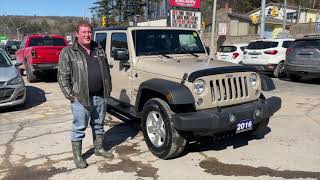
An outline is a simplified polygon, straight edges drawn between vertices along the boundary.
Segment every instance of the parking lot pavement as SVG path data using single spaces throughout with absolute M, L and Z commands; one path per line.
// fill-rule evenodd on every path
M 90 129 L 87 130 L 87 135 L 84 141 L 84 155 L 90 166 L 86 169 L 80 170 L 75 168 L 72 158 L 71 146 L 69 139 L 71 124 L 70 103 L 64 99 L 56 82 L 42 82 L 31 84 L 27 83 L 28 91 L 27 107 L 21 109 L 11 108 L 0 111 L 0 179 L 133 179 L 237 179 L 320 179 L 320 82 L 311 80 L 301 83 L 295 83 L 285 80 L 274 79 L 277 89 L 272 92 L 267 92 L 265 96 L 270 97 L 274 95 L 282 98 L 283 104 L 281 110 L 274 115 L 264 136 L 257 139 L 241 136 L 232 137 L 227 139 L 214 141 L 209 138 L 203 139 L 198 142 L 193 142 L 180 157 L 169 160 L 160 160 L 151 154 L 144 143 L 142 134 L 133 128 L 130 123 L 123 123 L 114 117 L 107 115 L 107 121 L 105 139 L 107 140 L 106 147 L 114 149 L 115 158 L 111 160 L 106 160 L 93 154 L 91 135 Z

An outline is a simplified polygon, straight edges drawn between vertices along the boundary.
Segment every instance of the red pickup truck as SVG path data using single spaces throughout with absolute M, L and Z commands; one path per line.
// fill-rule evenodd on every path
M 27 80 L 31 83 L 37 81 L 40 76 L 43 72 L 56 71 L 58 66 L 59 59 L 59 55 L 62 49 L 67 45 L 67 41 L 63 36 L 55 35 L 28 35 L 23 38 L 20 45 L 20 49 L 16 51 L 15 56 L 16 54 L 16 61 L 21 63 L 24 65 L 19 66 L 20 73 L 26 72 Z

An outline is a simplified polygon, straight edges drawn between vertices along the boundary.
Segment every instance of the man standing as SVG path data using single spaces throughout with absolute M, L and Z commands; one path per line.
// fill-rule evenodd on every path
M 106 100 L 110 95 L 112 87 L 109 66 L 104 50 L 93 41 L 92 40 L 92 25 L 84 20 L 78 24 L 76 34 L 76 39 L 73 45 L 65 48 L 61 51 L 58 72 L 58 79 L 59 85 L 65 97 L 71 101 L 71 108 L 73 116 L 71 138 L 74 161 L 78 168 L 86 168 L 88 165 L 82 156 L 82 140 L 85 136 L 85 130 L 87 127 L 90 118 L 90 125 L 92 130 L 95 155 L 107 158 L 113 158 L 113 153 L 103 149 L 104 124 L 106 109 Z

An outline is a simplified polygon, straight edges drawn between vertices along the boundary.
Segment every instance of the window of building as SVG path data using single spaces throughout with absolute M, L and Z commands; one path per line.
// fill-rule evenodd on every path
M 297 13 L 295 12 L 289 12 L 291 13 L 287 13 L 287 20 L 293 20 L 297 19 Z

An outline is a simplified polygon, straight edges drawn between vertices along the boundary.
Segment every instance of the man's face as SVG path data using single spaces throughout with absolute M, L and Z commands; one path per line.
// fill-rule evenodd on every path
M 76 34 L 79 43 L 85 46 L 90 44 L 92 39 L 92 31 L 90 27 L 81 26 L 80 25 L 79 30 Z

